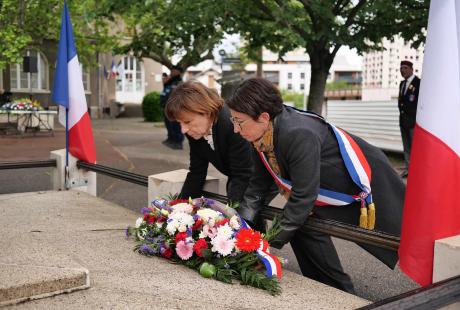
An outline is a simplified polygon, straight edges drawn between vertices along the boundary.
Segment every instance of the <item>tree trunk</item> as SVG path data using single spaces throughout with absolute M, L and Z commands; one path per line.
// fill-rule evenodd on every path
M 333 57 L 327 50 L 320 49 L 309 52 L 311 67 L 311 74 L 310 89 L 308 99 L 307 109 L 316 113 L 321 114 L 324 100 L 324 94 L 326 82 L 331 65 L 333 60 Z
M 263 48 L 261 47 L 258 51 L 258 58 L 257 63 L 256 76 L 260 78 L 264 77 L 263 76 Z

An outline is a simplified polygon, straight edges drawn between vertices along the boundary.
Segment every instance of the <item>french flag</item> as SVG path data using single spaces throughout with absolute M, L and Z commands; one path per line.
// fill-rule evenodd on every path
M 96 155 L 93 136 L 91 127 L 91 123 L 88 112 L 82 77 L 82 73 L 75 46 L 72 27 L 68 10 L 67 4 L 65 1 L 62 17 L 59 46 L 58 50 L 57 65 L 54 81 L 52 98 L 55 103 L 59 104 L 59 120 L 62 125 L 66 126 L 67 134 L 68 151 L 75 157 L 81 160 L 91 163 L 96 163 Z M 68 110 L 67 116 L 65 111 Z
M 423 286 L 432 284 L 434 244 L 435 240 L 460 234 L 460 205 L 458 197 L 460 189 L 460 27 L 460 2 L 455 0 L 445 0 L 443 1 L 431 1 L 420 94 L 417 115 L 417 122 L 414 133 L 407 186 L 399 253 L 401 269 L 416 282 Z

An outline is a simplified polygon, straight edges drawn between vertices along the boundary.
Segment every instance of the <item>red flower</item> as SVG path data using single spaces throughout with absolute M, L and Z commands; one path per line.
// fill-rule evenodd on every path
M 158 218 L 157 221 L 159 223 L 161 223 L 167 220 L 167 217 L 163 216 L 162 216 Z
M 177 200 L 173 200 L 168 203 L 170 204 L 168 205 L 173 206 L 180 203 L 187 203 L 190 201 L 186 199 L 175 199 Z
M 225 224 L 230 222 L 231 221 L 227 218 L 223 219 L 217 222 L 215 226 L 217 227 L 224 226 Z
M 199 226 L 200 228 L 203 222 L 201 219 L 198 219 L 198 221 L 197 219 L 192 227 L 192 230 L 195 230 L 199 228 Z
M 188 235 L 184 232 L 180 232 L 176 234 L 175 238 L 175 242 L 176 244 L 180 241 L 185 241 L 185 240 L 187 236 Z
M 150 214 L 144 214 L 143 219 L 145 221 L 148 219 L 149 215 Z
M 156 219 L 155 216 L 151 215 L 148 217 L 148 224 L 152 224 Z
M 260 232 L 255 231 L 251 229 L 245 228 L 243 228 L 239 230 L 239 231 L 236 235 L 236 245 L 241 251 L 250 252 L 257 250 L 260 247 L 261 239 L 262 241 Z
M 170 259 L 173 253 L 173 252 L 172 248 L 167 248 L 160 254 L 164 257 Z
M 194 245 L 194 250 L 198 257 L 203 257 L 201 250 L 209 248 L 208 247 L 208 245 L 205 239 L 201 238 L 202 239 L 198 239 Z

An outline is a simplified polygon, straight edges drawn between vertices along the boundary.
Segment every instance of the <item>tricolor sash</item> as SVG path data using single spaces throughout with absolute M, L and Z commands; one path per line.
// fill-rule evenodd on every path
M 370 184 L 371 180 L 371 169 L 361 149 L 351 136 L 341 129 L 329 123 L 322 117 L 313 113 L 294 109 L 297 113 L 308 116 L 320 119 L 328 125 L 334 133 L 338 143 L 341 155 L 347 170 L 354 183 L 362 190 L 358 195 L 351 195 L 337 192 L 320 188 L 315 204 L 317 206 L 340 206 L 347 205 L 354 202 L 361 202 L 360 228 L 374 229 L 375 223 L 375 207 L 373 203 Z M 275 181 L 282 189 L 289 193 L 292 187 L 292 183 L 274 172 L 264 152 L 258 151 L 260 157 L 264 165 Z

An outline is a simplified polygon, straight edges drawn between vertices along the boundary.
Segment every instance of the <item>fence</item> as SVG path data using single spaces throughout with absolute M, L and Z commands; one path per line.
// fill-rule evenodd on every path
M 399 126 L 399 113 L 396 101 L 391 101 L 369 102 L 363 101 L 354 101 L 349 100 L 345 101 L 328 101 L 324 110 L 324 115 L 326 119 L 335 125 L 348 131 L 362 138 L 368 142 L 382 149 L 390 151 L 402 152 L 403 150 Z

